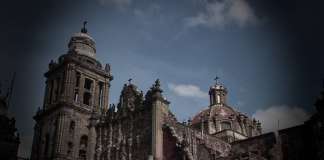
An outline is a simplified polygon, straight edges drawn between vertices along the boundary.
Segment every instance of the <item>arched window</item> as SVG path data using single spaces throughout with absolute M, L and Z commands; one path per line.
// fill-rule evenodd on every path
M 91 90 L 93 81 L 91 79 L 85 78 L 84 87 L 86 90 Z
M 224 121 L 226 122 L 221 122 L 221 130 L 231 129 L 231 123 L 229 122 Z

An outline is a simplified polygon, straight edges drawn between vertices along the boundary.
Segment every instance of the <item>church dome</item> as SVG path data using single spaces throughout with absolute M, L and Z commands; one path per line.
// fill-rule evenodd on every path
M 236 115 L 240 114 L 235 111 L 235 110 L 228 106 L 224 106 L 220 107 L 214 107 L 206 109 L 200 112 L 193 117 L 192 121 L 192 125 L 198 124 L 202 122 L 202 121 L 206 121 L 210 119 L 216 119 L 221 121 L 226 119 L 233 119 Z
M 234 134 L 239 135 L 239 137 L 244 138 L 257 135 L 261 133 L 261 128 L 259 122 L 255 121 L 254 119 L 250 119 L 248 116 L 237 111 L 227 104 L 226 99 L 228 93 L 226 87 L 216 81 L 216 84 L 212 85 L 209 90 L 210 100 L 210 104 L 207 109 L 205 109 L 197 114 L 192 118 L 191 125 L 192 127 L 203 130 L 209 134 L 218 135 L 221 137 L 224 136 L 225 132 L 227 137 L 230 133 L 230 137 Z
M 78 54 L 85 55 L 90 57 L 95 58 L 96 50 L 95 46 L 95 42 L 93 38 L 87 33 L 87 29 L 85 28 L 86 22 L 84 22 L 84 25 L 80 32 L 73 34 L 68 45 L 69 51 L 70 52 L 74 52 Z

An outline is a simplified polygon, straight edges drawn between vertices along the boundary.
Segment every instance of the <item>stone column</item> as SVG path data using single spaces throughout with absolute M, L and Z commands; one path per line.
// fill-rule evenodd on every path
M 103 94 L 102 99 L 103 97 L 102 102 L 102 107 L 104 108 L 108 108 L 109 102 L 109 86 L 110 88 L 109 80 L 105 79 L 107 80 L 104 82 L 103 90 Z
M 100 104 L 99 100 L 100 92 L 100 87 L 99 82 L 101 81 L 94 81 L 94 85 L 93 98 L 93 105 L 95 110 L 98 111 L 99 111 L 99 102 Z
M 65 156 L 66 152 L 66 150 L 64 148 L 67 143 L 64 139 L 65 132 L 64 131 L 65 126 L 64 124 L 66 116 L 66 114 L 64 113 L 59 113 L 57 121 L 56 138 L 55 136 L 56 142 L 54 147 L 55 151 L 54 150 L 55 156 L 53 157 L 58 160 Z
M 93 79 L 92 84 L 93 82 L 93 84 L 90 89 L 91 96 L 90 103 L 91 108 L 89 109 L 93 110 L 91 109 L 96 109 L 97 105 L 96 106 L 97 98 L 96 100 L 97 96 L 96 98 L 97 87 L 97 83 L 96 83 L 97 81 Z
M 79 92 L 79 96 L 78 101 L 80 104 L 83 104 L 83 98 L 84 90 L 84 86 L 85 78 L 83 73 L 81 73 L 80 76 Z
M 100 126 L 99 125 L 96 129 L 96 143 L 95 148 L 94 152 L 95 150 L 95 154 L 94 158 L 95 157 L 94 159 L 96 160 L 100 160 L 101 152 L 103 148 L 102 147 L 102 127 Z
M 95 128 L 96 122 L 97 121 L 96 117 L 92 117 L 90 118 L 89 131 L 89 141 L 88 150 L 87 152 L 89 156 L 86 157 L 89 157 L 89 160 L 94 160 L 95 156 L 96 140 L 96 132 Z
M 71 64 L 69 64 L 66 70 L 65 76 L 64 85 L 65 88 L 63 93 L 64 97 L 64 100 L 67 101 L 73 102 L 74 100 L 74 92 L 76 80 L 75 78 L 76 74 L 75 70 L 75 66 Z
M 163 139 L 162 122 L 162 112 L 161 108 L 164 107 L 160 105 L 164 105 L 159 101 L 157 101 L 152 104 L 152 126 L 152 147 L 153 155 L 155 160 L 162 160 L 163 158 Z
M 110 121 L 108 126 L 109 127 L 107 131 L 108 135 L 108 143 L 107 141 L 108 147 L 108 157 L 111 157 L 112 152 L 111 154 L 111 152 L 114 141 L 113 143 L 113 130 L 114 132 L 112 124 Z

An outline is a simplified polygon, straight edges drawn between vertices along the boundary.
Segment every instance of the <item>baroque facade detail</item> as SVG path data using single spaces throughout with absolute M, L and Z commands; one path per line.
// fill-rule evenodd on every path
M 88 34 L 85 25 L 80 32 L 73 35 L 68 45 L 68 52 L 59 57 L 57 62 L 52 60 L 49 64 L 49 70 L 45 73 L 46 83 L 43 107 L 39 109 L 34 117 L 36 123 L 34 127 L 34 137 L 31 156 L 31 160 L 247 160 L 268 160 L 293 159 L 290 150 L 296 151 L 301 148 L 305 141 L 300 141 L 300 148 L 292 149 L 294 145 L 289 139 L 303 137 L 303 132 L 296 132 L 291 129 L 279 131 L 279 137 L 272 133 L 262 134 L 261 123 L 234 109 L 227 104 L 227 88 L 218 82 L 211 86 L 209 91 L 210 99 L 210 105 L 186 122 L 179 122 L 170 110 L 169 101 L 163 96 L 160 81 L 157 79 L 150 89 L 145 93 L 139 90 L 135 84 L 129 83 L 124 85 L 117 105 L 109 103 L 109 92 L 110 84 L 113 79 L 110 65 L 106 64 L 104 68 L 96 58 L 95 40 Z M 323 126 L 323 98 L 319 98 L 316 104 L 318 111 L 309 121 L 295 130 L 302 130 L 306 127 L 313 129 L 313 151 L 306 154 L 314 154 L 314 159 L 324 159 Z

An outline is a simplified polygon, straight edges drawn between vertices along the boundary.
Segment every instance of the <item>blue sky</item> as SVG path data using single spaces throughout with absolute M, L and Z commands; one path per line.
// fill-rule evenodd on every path
M 45 80 L 43 76 L 51 59 L 55 60 L 61 55 L 66 53 L 69 39 L 72 34 L 79 31 L 84 20 L 88 21 L 88 32 L 95 39 L 97 48 L 97 59 L 103 63 L 110 63 L 114 77 L 111 88 L 110 103 L 117 103 L 122 86 L 129 78 L 133 78 L 133 83 L 146 92 L 158 77 L 161 81 L 165 97 L 171 102 L 170 107 L 180 121 L 187 119 L 208 106 L 209 101 L 207 95 L 209 87 L 213 84 L 215 76 L 219 76 L 221 81 L 229 90 L 228 103 L 236 109 L 267 122 L 265 128 L 273 129 L 273 122 L 277 125 L 277 120 L 281 119 L 284 127 L 299 123 L 309 116 L 309 112 L 313 112 L 312 105 L 313 100 L 311 96 L 304 97 L 305 90 L 297 87 L 302 84 L 298 80 L 301 73 L 301 65 L 290 49 L 290 37 L 282 33 L 281 29 L 276 27 L 271 18 L 258 13 L 249 1 L 243 0 L 210 1 L 200 0 L 157 1 L 109 0 L 100 0 L 92 1 L 84 0 L 77 3 L 73 1 L 67 1 L 60 5 L 47 6 L 50 11 L 47 15 L 35 24 L 37 31 L 28 34 L 33 40 L 33 45 L 25 49 L 24 56 L 16 60 L 20 67 L 17 77 L 16 93 L 13 98 L 12 110 L 17 119 L 17 124 L 23 140 L 21 147 L 20 154 L 24 156 L 29 155 L 32 133 L 33 122 L 32 118 L 38 106 L 42 106 Z M 316 91 L 321 81 L 316 78 L 311 79 L 317 82 L 310 90 Z M 5 53 L 1 61 L 17 59 Z M 284 124 L 287 117 L 291 120 Z M 2 68 L 0 72 L 4 73 L 6 69 Z M 27 54 L 29 61 L 24 60 Z M 317 95 L 318 91 L 313 93 L 310 95 Z M 29 77 L 33 80 L 26 81 Z M 7 77 L 11 77 L 8 72 Z

